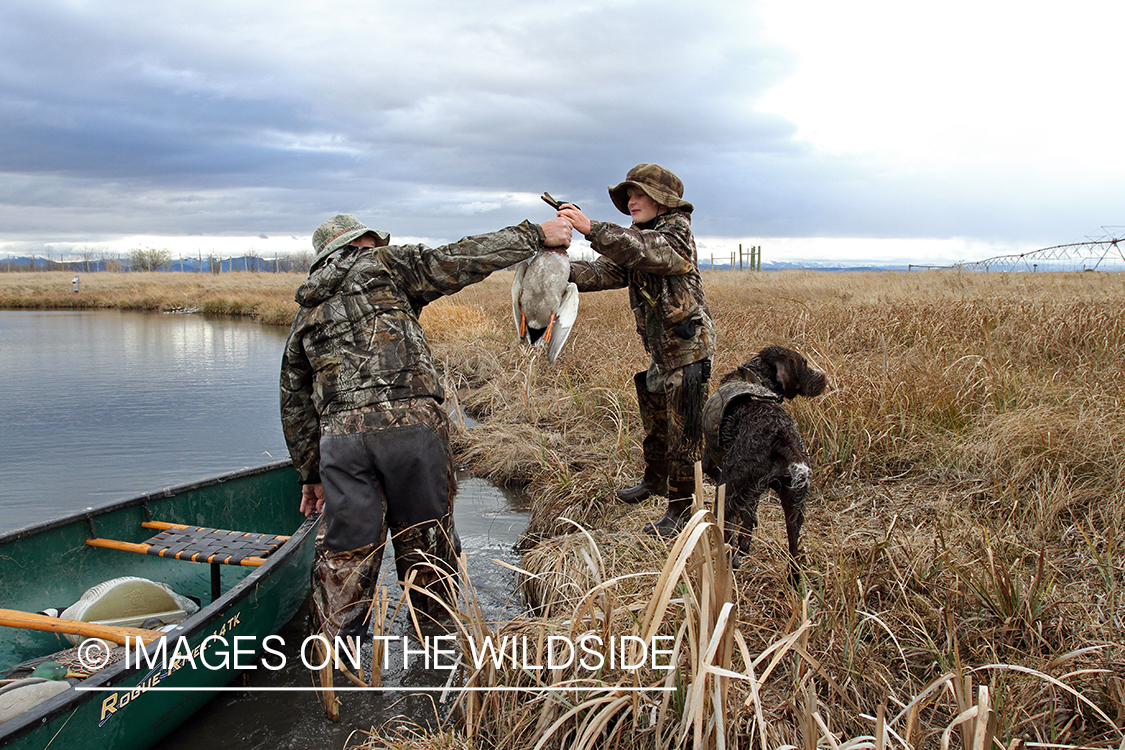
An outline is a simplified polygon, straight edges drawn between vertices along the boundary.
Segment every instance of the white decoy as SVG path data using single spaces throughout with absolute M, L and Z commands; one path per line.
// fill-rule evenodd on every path
M 553 363 L 561 351 L 576 320 L 579 296 L 576 284 L 569 282 L 570 260 L 565 248 L 544 248 L 532 258 L 517 265 L 512 290 L 513 316 L 518 336 L 524 344 L 547 347 L 548 362 Z

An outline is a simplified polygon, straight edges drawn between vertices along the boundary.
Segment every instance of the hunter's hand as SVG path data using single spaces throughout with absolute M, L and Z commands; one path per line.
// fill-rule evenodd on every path
M 545 246 L 550 247 L 569 247 L 571 239 L 572 229 L 570 222 L 562 218 L 556 218 L 543 222 L 540 226 L 544 233 L 545 237 Z
M 321 513 L 325 502 L 322 484 L 306 484 L 302 486 L 302 492 L 300 506 L 300 510 L 307 518 L 314 513 Z
M 580 209 L 571 204 L 564 203 L 558 212 L 558 216 L 567 220 L 575 230 L 584 236 L 589 234 L 591 230 L 591 221 Z

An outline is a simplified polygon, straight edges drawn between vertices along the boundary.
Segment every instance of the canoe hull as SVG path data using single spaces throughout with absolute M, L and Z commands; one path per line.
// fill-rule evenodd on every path
M 48 745 L 91 748 L 149 748 L 214 696 L 208 688 L 222 687 L 238 675 L 265 668 L 254 657 L 298 609 L 308 595 L 315 523 L 297 513 L 297 476 L 286 461 L 126 501 L 0 537 L 0 580 L 4 581 L 2 607 L 32 612 L 77 599 L 88 587 L 112 578 L 130 574 L 169 584 L 175 591 L 200 598 L 206 605 L 161 640 L 149 647 L 138 668 L 136 658 L 114 664 L 44 704 L 0 725 L 0 746 L 37 749 Z M 153 533 L 139 526 L 149 515 L 155 520 L 263 533 L 292 535 L 290 540 L 258 567 L 221 566 L 222 595 L 211 602 L 211 565 L 86 546 L 90 535 L 139 543 Z M 0 665 L 6 667 L 32 657 L 68 648 L 59 635 L 0 627 Z

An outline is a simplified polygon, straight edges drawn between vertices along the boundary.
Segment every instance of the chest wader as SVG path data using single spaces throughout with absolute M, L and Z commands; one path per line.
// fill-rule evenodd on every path
M 322 632 L 331 642 L 336 634 L 365 636 L 388 532 L 393 545 L 398 581 L 413 584 L 408 596 L 412 608 L 437 620 L 446 614 L 438 600 L 454 603 L 459 545 L 452 517 L 456 486 L 453 458 L 448 437 L 448 417 L 434 399 L 414 399 L 407 406 L 361 415 L 321 436 L 321 476 L 326 500 L 313 565 L 313 611 Z M 393 417 L 394 426 L 382 426 L 382 422 Z
M 686 521 L 691 506 L 694 489 L 694 463 L 700 459 L 702 447 L 701 411 L 705 398 L 706 383 L 710 373 L 710 359 L 690 364 L 671 374 L 659 378 L 656 392 L 649 390 L 649 371 L 634 376 L 642 420 L 646 433 L 642 446 L 646 467 L 643 481 L 636 487 L 618 492 L 618 497 L 627 502 L 638 502 L 652 495 L 664 495 L 670 499 L 665 514 L 659 521 L 645 526 L 646 533 L 667 536 L 675 535 Z
M 644 476 L 640 483 L 634 487 L 615 491 L 616 496 L 624 502 L 632 504 L 642 502 L 652 495 L 666 496 L 668 491 L 668 470 L 667 437 L 668 425 L 665 394 L 649 392 L 647 385 L 647 370 L 635 374 L 633 378 L 636 391 L 641 419 L 645 435 L 642 445 L 642 451 L 645 463 Z

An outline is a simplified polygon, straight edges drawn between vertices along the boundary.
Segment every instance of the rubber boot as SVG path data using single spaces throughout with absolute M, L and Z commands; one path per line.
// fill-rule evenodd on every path
M 619 500 L 631 504 L 642 502 L 652 495 L 666 495 L 668 490 L 668 469 L 666 461 L 654 461 L 646 465 L 644 476 L 640 484 L 631 488 L 616 490 L 615 494 Z
M 644 532 L 650 535 L 672 538 L 679 534 L 690 517 L 691 513 L 692 499 L 690 498 L 670 499 L 664 515 L 654 523 L 647 524 L 644 528 Z

